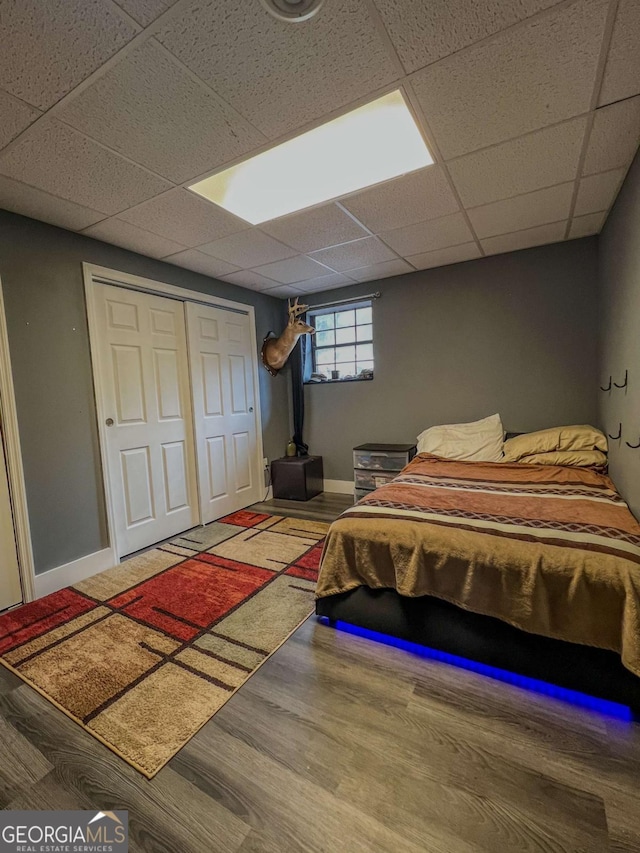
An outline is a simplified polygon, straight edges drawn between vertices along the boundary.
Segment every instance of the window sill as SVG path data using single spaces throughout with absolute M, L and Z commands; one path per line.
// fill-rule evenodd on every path
M 372 376 L 370 377 L 358 377 L 339 379 L 330 379 L 318 381 L 307 381 L 302 384 L 309 386 L 313 386 L 335 384 L 341 384 L 353 382 L 370 382 L 375 378 Z

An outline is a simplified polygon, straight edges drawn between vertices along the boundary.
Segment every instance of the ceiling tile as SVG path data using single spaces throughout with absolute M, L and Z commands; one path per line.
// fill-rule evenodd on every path
M 476 234 L 481 238 L 494 236 L 568 218 L 573 194 L 574 182 L 566 183 L 467 210 L 468 214 Z
M 606 212 L 602 211 L 600 212 L 577 217 L 572 220 L 569 235 L 570 239 L 583 237 L 599 233 L 605 221 Z
M 136 20 L 140 24 L 145 28 L 160 15 L 177 2 L 177 0 L 115 0 L 115 2 Z
M 296 251 L 280 243 L 256 228 L 252 228 L 200 246 L 199 250 L 244 269 L 249 268 L 295 256 Z
M 560 241 L 563 240 L 567 222 L 560 222 L 540 226 L 509 234 L 487 238 L 481 241 L 482 247 L 486 254 L 498 254 Z
M 70 230 L 80 230 L 104 218 L 104 214 L 75 204 L 13 180 L 0 176 L 0 208 Z
M 449 159 L 527 133 L 587 111 L 590 107 L 609 0 L 583 0 L 530 22 L 424 69 L 411 78 L 411 82 L 444 158 Z
M 418 270 L 448 265 L 466 261 L 477 258 L 481 256 L 480 250 L 475 242 L 470 242 L 464 244 L 435 251 L 409 256 L 408 261 Z
M 197 81 L 151 40 L 130 53 L 92 85 L 61 107 L 58 118 L 132 159 L 177 183 L 181 183 L 242 155 L 264 143 L 265 137 L 201 83 Z
M 171 263 L 214 278 L 219 278 L 232 272 L 237 269 L 235 266 L 202 253 L 194 249 L 189 250 L 176 253 L 163 258 L 164 261 Z
M 639 58 L 640 32 L 640 3 L 636 0 L 620 0 L 610 46 L 599 101 L 600 105 L 620 100 L 640 93 L 640 62 Z
M 346 199 L 341 203 L 367 227 L 376 233 L 447 215 L 458 210 L 459 205 L 441 167 L 433 165 L 426 168 L 392 180 Z
M 260 266 L 255 269 L 256 272 L 283 284 L 292 284 L 320 276 L 324 273 L 330 274 L 330 270 L 313 260 L 303 255 Z
M 416 254 L 435 250 L 472 241 L 473 236 L 462 213 L 456 213 L 442 218 L 416 224 L 403 228 L 385 232 L 381 236 L 384 241 L 396 251 L 405 257 Z
M 471 0 L 431 0 L 427 3 L 423 0 L 374 0 L 383 18 L 386 27 L 403 64 L 408 73 L 440 59 L 555 4 L 559 0 L 484 0 L 478 3 Z
M 45 117 L 30 128 L 5 152 L 0 152 L 0 173 L 87 207 L 111 214 L 132 206 L 171 187 L 170 183 L 125 160 L 65 126 Z
M 575 216 L 608 210 L 615 198 L 626 173 L 626 169 L 622 168 L 607 172 L 586 177 L 581 179 L 574 211 Z
M 354 284 L 354 280 L 350 280 L 343 283 L 327 284 L 323 284 L 322 288 L 321 286 L 316 287 L 314 291 L 305 291 L 305 293 L 314 292 L 330 291 L 343 288 L 348 286 Z M 305 287 L 306 283 L 304 283 L 295 286 L 303 288 Z M 384 267 L 386 263 L 394 263 L 392 262 L 385 262 L 379 266 Z M 378 277 L 385 278 L 384 274 Z
M 280 297 L 280 298 L 287 297 L 292 297 L 299 296 L 302 292 L 298 287 L 290 285 L 280 285 L 267 291 L 263 291 L 266 295 Z
M 449 170 L 464 204 L 468 207 L 473 207 L 575 179 L 586 125 L 585 117 L 572 120 L 461 158 L 448 164 Z
M 30 125 L 41 113 L 37 110 L 24 102 L 0 90 L 0 149 L 7 145 L 9 142 Z
M 157 36 L 162 43 L 256 126 L 270 137 L 276 137 L 297 128 L 372 92 L 398 78 L 398 71 L 381 35 L 361 0 L 343 0 L 337 3 L 327 3 L 317 16 L 303 25 L 283 24 L 272 17 L 259 2 L 248 3 L 235 0 L 193 0 L 192 5 L 182 8 L 179 22 L 172 20 L 159 30 Z
M 337 246 L 327 248 L 312 254 L 313 258 L 326 265 L 337 272 L 341 272 L 396 258 L 396 254 L 375 237 L 368 237 Z
M 195 246 L 236 233 L 249 227 L 246 222 L 228 213 L 219 207 L 182 188 L 176 188 L 119 214 L 118 218 L 126 221 L 159 235 L 176 241 L 186 246 Z
M 299 282 L 295 285 L 305 293 L 318 292 L 325 290 L 348 286 L 353 284 L 353 280 L 339 273 L 334 273 L 328 275 Z
M 101 0 L 21 0 L 2 3 L 2 49 L 0 53 L 0 86 L 20 98 L 42 109 L 48 108 L 77 85 L 134 37 L 138 29 L 125 21 L 122 15 L 108 3 Z
M 185 248 L 181 245 L 124 222 L 116 218 L 112 218 L 93 225 L 83 231 L 84 235 L 128 249 L 150 257 L 159 258 L 172 254 Z
M 349 271 L 349 277 L 359 282 L 372 281 L 416 271 L 413 267 L 403 259 L 396 259 L 376 264 L 367 266 Z
M 598 109 L 594 119 L 583 170 L 583 174 L 591 174 L 629 165 L 635 154 L 640 140 L 640 95 L 628 100 Z
M 236 271 L 231 274 L 223 276 L 223 280 L 228 282 L 260 291 L 273 288 L 275 284 L 273 279 L 266 278 L 253 270 Z
M 261 226 L 262 230 L 284 243 L 302 252 L 308 252 L 357 239 L 369 234 L 333 203 L 324 206 L 274 220 Z

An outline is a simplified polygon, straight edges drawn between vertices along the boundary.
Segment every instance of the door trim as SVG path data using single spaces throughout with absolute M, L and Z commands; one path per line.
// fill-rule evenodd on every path
M 8 339 L 8 334 L 1 278 L 0 279 L 0 416 L 2 423 L 5 447 L 7 472 L 14 527 L 20 577 L 24 604 L 35 599 L 35 571 L 25 482 L 14 388 Z
M 257 446 L 256 457 L 253 461 L 254 471 L 259 483 L 262 476 L 263 443 L 258 361 L 258 350 L 254 306 L 229 300 L 199 291 L 195 291 L 88 263 L 82 262 L 83 274 L 97 421 L 109 544 L 114 553 L 115 564 L 119 563 L 119 550 L 113 508 L 106 447 L 105 415 L 102 404 L 102 366 L 100 361 L 97 331 L 98 320 L 95 293 L 95 285 L 105 284 L 167 297 L 183 302 L 197 302 L 241 313 L 248 315 L 253 357 L 253 375 L 255 391 L 255 413 Z M 200 497 L 200 484 L 198 479 L 198 514 L 201 518 Z

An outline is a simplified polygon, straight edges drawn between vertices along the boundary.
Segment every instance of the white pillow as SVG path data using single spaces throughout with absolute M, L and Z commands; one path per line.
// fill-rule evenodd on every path
M 479 421 L 460 424 L 434 426 L 422 432 L 418 437 L 417 451 L 434 454 L 446 458 L 459 460 L 499 462 L 503 455 L 504 433 L 500 415 L 495 414 Z

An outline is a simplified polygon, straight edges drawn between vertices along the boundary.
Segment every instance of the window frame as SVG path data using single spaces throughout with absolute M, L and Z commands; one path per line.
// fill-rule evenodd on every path
M 310 336 L 310 350 L 312 369 L 312 373 L 328 372 L 329 375 L 326 380 L 306 380 L 304 384 L 319 385 L 359 381 L 372 381 L 375 375 L 375 360 L 373 352 L 374 337 L 373 324 L 373 297 L 369 297 L 346 302 L 340 302 L 316 308 L 311 305 L 306 313 L 306 322 L 316 328 L 315 319 L 319 316 L 330 314 L 339 314 L 366 308 L 371 309 L 371 321 L 367 323 L 357 323 L 357 317 L 353 326 L 338 327 L 334 319 L 333 329 L 323 330 L 317 330 L 315 334 Z M 341 349 L 349 347 L 354 348 L 360 344 L 367 344 L 372 346 L 372 359 L 361 360 L 372 363 L 372 374 L 368 376 L 354 375 L 335 379 L 331 378 L 330 373 L 333 368 L 329 367 L 328 371 L 323 370 L 323 365 L 319 365 L 317 359 L 318 351 L 331 349 L 335 352 Z M 354 328 L 356 340 L 341 344 L 334 343 L 323 346 L 318 346 L 317 341 L 318 332 L 327 331 L 336 331 L 340 328 Z M 357 328 L 363 326 L 371 326 L 371 336 L 365 340 L 357 341 Z M 354 360 L 345 363 L 358 363 L 354 353 Z

